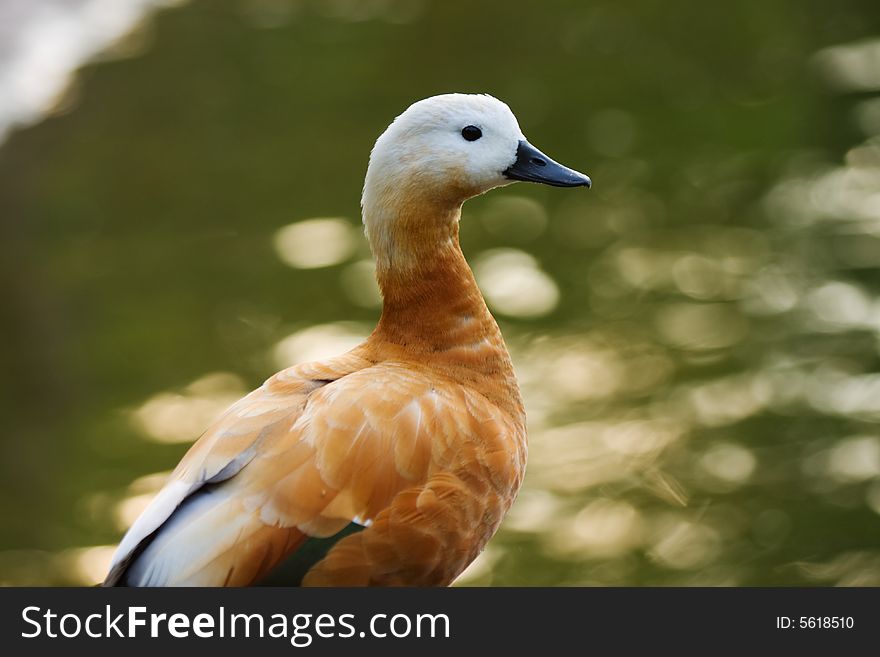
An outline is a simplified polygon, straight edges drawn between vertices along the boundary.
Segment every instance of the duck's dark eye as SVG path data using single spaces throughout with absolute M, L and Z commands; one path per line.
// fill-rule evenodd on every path
M 461 133 L 464 139 L 468 141 L 474 141 L 479 139 L 482 137 L 482 133 L 481 129 L 473 125 L 469 125 L 462 129 Z

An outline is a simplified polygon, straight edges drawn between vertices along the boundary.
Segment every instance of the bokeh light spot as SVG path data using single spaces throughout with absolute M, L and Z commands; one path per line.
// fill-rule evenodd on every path
M 485 252 L 479 256 L 474 265 L 474 273 L 490 307 L 506 315 L 520 317 L 535 317 L 548 314 L 555 308 L 559 300 L 559 290 L 551 277 L 540 269 L 534 257 L 522 251 L 511 249 L 497 249 Z
M 314 218 L 293 223 L 278 230 L 273 239 L 275 250 L 282 262 L 294 268 L 303 269 L 326 267 L 338 264 L 346 260 L 356 249 L 356 231 L 348 221 L 342 218 Z

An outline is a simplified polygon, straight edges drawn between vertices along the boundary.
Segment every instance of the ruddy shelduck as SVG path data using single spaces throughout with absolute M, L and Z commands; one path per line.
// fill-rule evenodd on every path
M 392 122 L 372 149 L 362 197 L 363 224 L 374 255 L 383 304 L 379 324 L 365 342 L 341 356 L 284 369 L 227 410 L 189 450 L 156 497 L 128 531 L 115 552 L 105 585 L 152 586 L 241 586 L 259 582 L 277 568 L 286 583 L 312 586 L 449 585 L 481 551 L 499 526 L 521 487 L 527 456 L 526 418 L 510 356 L 459 246 L 459 223 L 463 201 L 516 180 L 566 187 L 591 186 L 591 179 L 550 159 L 527 141 L 508 105 L 488 95 L 445 94 L 416 102 Z

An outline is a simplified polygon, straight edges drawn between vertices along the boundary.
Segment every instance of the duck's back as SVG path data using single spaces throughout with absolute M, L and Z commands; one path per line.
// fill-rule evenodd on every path
M 150 585 L 245 585 L 255 582 L 312 539 L 346 534 L 306 570 L 303 585 L 447 584 L 463 570 L 494 533 L 519 488 L 526 463 L 523 418 L 500 407 L 454 371 L 425 359 L 411 360 L 394 348 L 370 342 L 342 357 L 283 370 L 231 408 L 188 452 L 156 499 L 127 534 L 116 554 L 107 584 Z M 362 532 L 345 532 L 352 522 L 366 527 Z

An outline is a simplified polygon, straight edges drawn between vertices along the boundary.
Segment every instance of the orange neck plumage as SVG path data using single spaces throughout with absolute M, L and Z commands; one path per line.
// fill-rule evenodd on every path
M 459 245 L 458 233 L 460 209 L 426 211 L 423 206 L 419 215 L 402 213 L 380 228 L 389 232 L 380 241 L 368 226 L 377 260 L 377 277 L 384 299 L 381 318 L 369 342 L 384 354 L 427 363 L 456 380 L 465 381 L 514 417 L 522 415 L 522 405 L 510 358 L 498 326 L 488 309 Z M 393 253 L 383 250 L 385 245 L 393 245 Z

